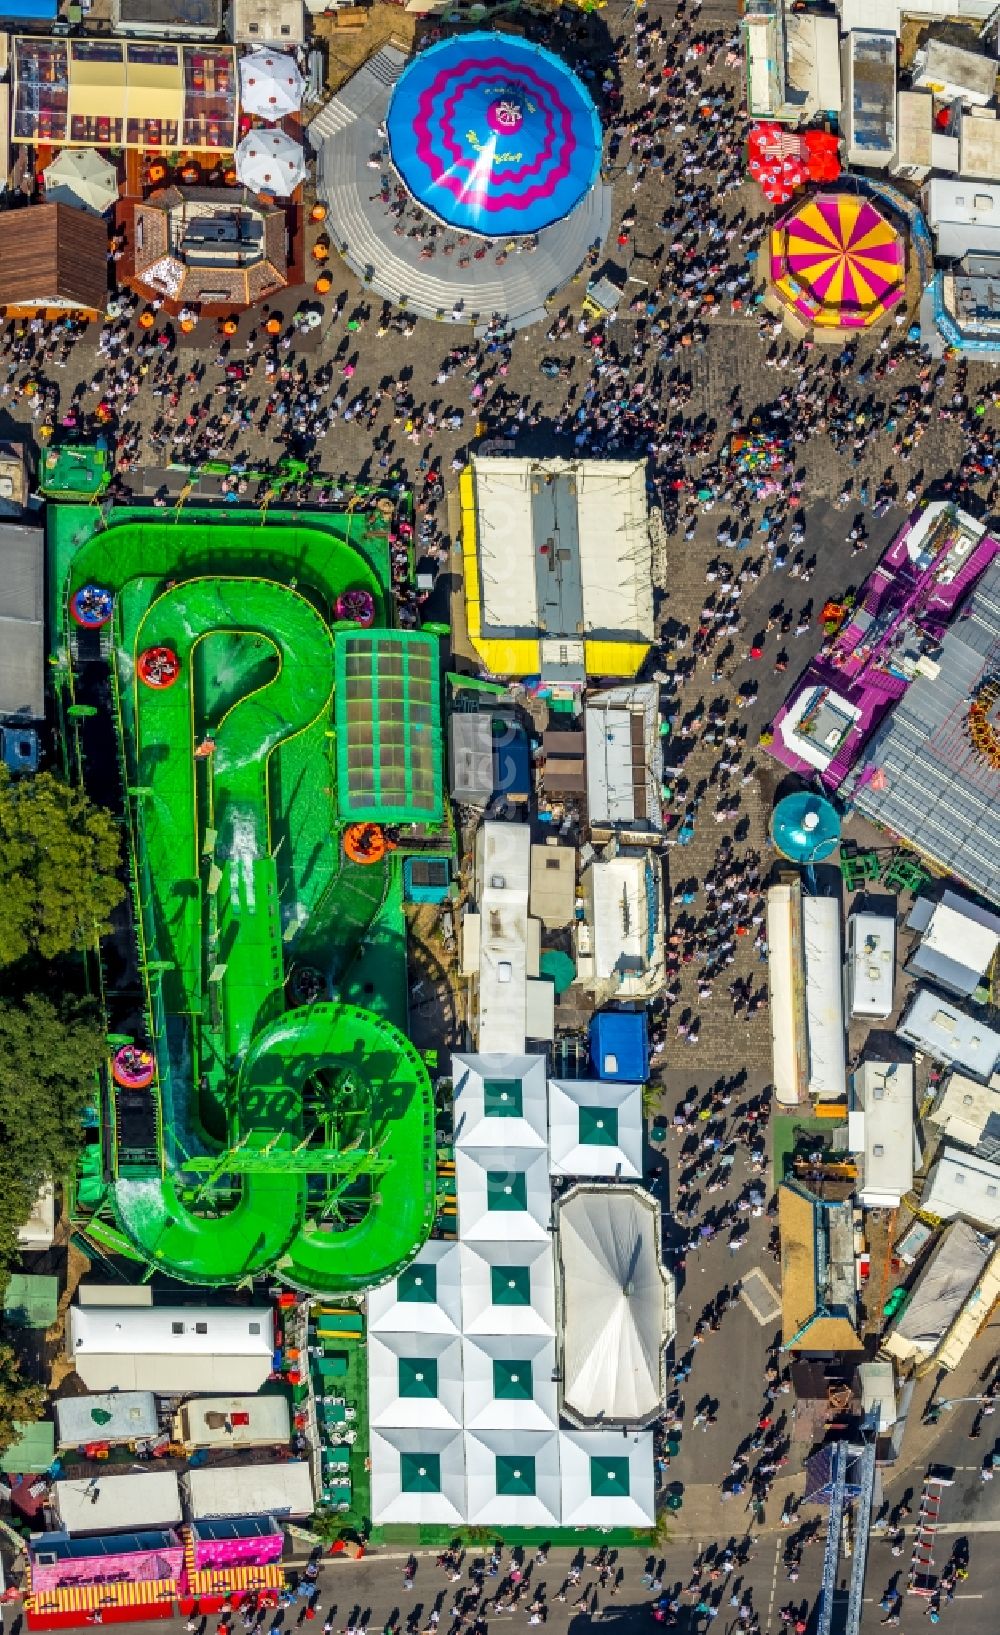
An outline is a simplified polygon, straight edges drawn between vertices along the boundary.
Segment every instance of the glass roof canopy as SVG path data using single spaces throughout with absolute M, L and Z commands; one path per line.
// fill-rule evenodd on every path
M 18 142 L 136 147 L 155 151 L 181 148 L 231 152 L 236 140 L 237 96 L 235 53 L 232 47 L 107 39 L 65 39 L 19 36 L 13 41 L 14 83 L 13 141 Z
M 425 824 L 437 822 L 442 815 L 440 687 L 436 638 L 412 632 L 376 631 L 355 633 L 337 632 L 335 715 L 339 809 L 345 820 Z

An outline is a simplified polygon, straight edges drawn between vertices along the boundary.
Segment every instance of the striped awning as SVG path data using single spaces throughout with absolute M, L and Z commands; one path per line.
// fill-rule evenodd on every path
M 174 1599 L 179 1593 L 178 1581 L 170 1577 L 152 1580 L 66 1586 L 62 1588 L 40 1590 L 24 1598 L 26 1609 L 37 1615 L 94 1610 L 113 1607 L 132 1607 L 162 1603 Z
M 235 1565 L 205 1570 L 189 1571 L 187 1575 L 188 1595 L 224 1595 L 231 1592 L 283 1588 L 285 1581 L 285 1571 L 279 1562 L 259 1565 Z

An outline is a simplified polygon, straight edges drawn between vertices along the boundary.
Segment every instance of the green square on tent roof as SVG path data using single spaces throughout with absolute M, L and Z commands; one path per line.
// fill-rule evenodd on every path
M 400 1273 L 397 1284 L 398 1297 L 401 1302 L 412 1303 L 435 1303 L 437 1296 L 437 1268 L 432 1264 L 409 1265 Z
M 523 1105 L 521 1081 L 516 1079 L 485 1079 L 484 1084 L 484 1110 L 486 1115 L 492 1117 L 522 1117 Z
M 494 1265 L 491 1269 L 491 1291 L 493 1305 L 526 1306 L 531 1305 L 531 1285 L 530 1268 L 526 1266 L 500 1266 Z
M 597 1497 L 629 1497 L 629 1462 L 627 1458 L 600 1456 L 592 1456 L 590 1462 L 590 1473 L 591 1495 Z
M 398 1364 L 398 1387 L 400 1397 L 412 1398 L 416 1397 L 433 1398 L 438 1395 L 438 1367 L 436 1359 L 423 1357 L 407 1358 L 400 1357 Z
M 534 1496 L 536 1491 L 535 1480 L 535 1461 L 533 1456 L 512 1455 L 496 1455 L 496 1494 L 506 1496 Z
M 335 637 L 335 723 L 338 805 L 342 819 L 400 823 L 434 823 L 444 814 L 441 769 L 442 738 L 437 639 L 417 632 L 384 631 L 338 632 Z
M 527 1206 L 526 1176 L 521 1172 L 503 1170 L 486 1172 L 487 1208 L 493 1211 L 525 1211 Z
M 440 1466 L 440 1458 L 438 1454 L 402 1453 L 400 1457 L 400 1479 L 401 1491 L 409 1493 L 436 1493 L 441 1491 Z
M 583 1106 L 579 1107 L 579 1138 L 581 1145 L 614 1146 L 618 1144 L 618 1112 L 616 1108 L 609 1108 Z
M 503 1400 L 531 1400 L 533 1392 L 532 1363 L 527 1359 L 521 1360 L 494 1360 L 493 1365 L 494 1393 L 495 1398 Z

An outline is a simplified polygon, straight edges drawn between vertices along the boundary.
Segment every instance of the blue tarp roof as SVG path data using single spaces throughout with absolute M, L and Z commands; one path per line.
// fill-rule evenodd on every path
M 593 1070 L 603 1080 L 636 1083 L 644 1083 L 648 1073 L 648 1039 L 645 1013 L 640 1011 L 606 1010 L 594 1014 L 590 1026 L 590 1053 Z
M 0 0 L 0 18 L 18 20 L 51 22 L 58 17 L 58 0 L 6 0 Z

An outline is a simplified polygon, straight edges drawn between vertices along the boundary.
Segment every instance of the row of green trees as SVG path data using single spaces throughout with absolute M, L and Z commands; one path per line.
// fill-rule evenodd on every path
M 72 1174 L 81 1147 L 83 1111 L 94 1092 L 94 1076 L 105 1054 L 104 1030 L 97 1003 L 84 995 L 82 952 L 110 929 L 110 916 L 122 899 L 120 834 L 113 815 L 49 772 L 16 780 L 0 767 L 0 1288 L 4 1287 L 19 1257 L 18 1234 L 42 1185 Z M 0 1344 L 0 1449 L 13 1439 L 12 1422 L 36 1419 L 45 1409 L 45 1388 L 24 1378 L 12 1348 Z

